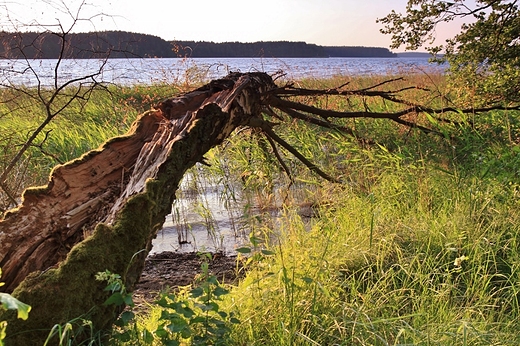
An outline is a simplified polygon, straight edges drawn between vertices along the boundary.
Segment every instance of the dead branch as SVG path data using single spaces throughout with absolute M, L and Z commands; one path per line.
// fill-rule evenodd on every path
M 264 133 L 270 145 L 277 160 L 289 179 L 291 184 L 295 183 L 294 182 L 294 178 L 289 168 L 281 156 L 277 148 L 274 140 L 270 137 L 268 133 Z
M 272 127 L 273 125 L 261 119 L 257 118 L 251 118 L 248 123 L 249 126 L 254 127 L 260 128 L 269 138 L 273 140 L 284 148 L 292 154 L 302 162 L 306 166 L 312 171 L 324 179 L 328 181 L 336 183 L 340 183 L 340 181 L 333 178 L 324 172 L 313 163 L 309 160 L 292 146 L 280 137 L 273 131 Z

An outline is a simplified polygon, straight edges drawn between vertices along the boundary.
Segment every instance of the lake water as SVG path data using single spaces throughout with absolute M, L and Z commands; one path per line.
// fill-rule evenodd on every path
M 283 200 L 283 191 L 275 189 L 268 206 L 261 202 L 258 194 L 245 191 L 242 186 L 229 177 L 225 178 L 207 178 L 200 168 L 196 177 L 190 172 L 184 178 L 179 189 L 176 193 L 176 199 L 172 207 L 172 213 L 168 215 L 162 229 L 153 241 L 153 247 L 150 253 L 157 253 L 165 251 L 188 252 L 205 251 L 229 254 L 236 254 L 235 249 L 244 246 L 250 246 L 249 234 L 253 224 L 258 229 L 261 224 L 264 228 L 269 225 L 273 236 L 277 232 L 280 217 L 283 211 L 280 207 Z M 304 221 L 309 220 L 314 212 L 311 205 L 303 204 L 294 207 Z M 293 191 L 293 197 L 299 192 Z
M 54 84 L 56 71 L 60 84 L 101 71 L 99 75 L 91 77 L 96 81 L 124 85 L 166 83 L 201 82 L 224 76 L 230 72 L 265 72 L 271 75 L 283 70 L 285 79 L 322 78 L 337 76 L 378 75 L 396 75 L 414 73 L 429 73 L 442 70 L 439 66 L 428 63 L 428 58 L 307 58 L 303 59 L 291 58 L 284 59 L 264 58 L 225 58 L 203 59 L 194 58 L 190 59 L 112 59 L 105 62 L 101 60 L 63 60 L 56 69 L 57 60 L 0 60 L 0 84 L 4 86 L 20 85 L 31 86 L 50 86 Z M 240 201 L 231 207 L 222 202 L 222 186 L 209 184 L 205 184 L 204 192 L 196 196 L 189 196 L 189 181 L 185 180 L 177 194 L 178 199 L 159 234 L 153 243 L 152 253 L 166 251 L 220 251 L 233 254 L 234 248 L 248 243 L 247 227 L 243 225 L 246 204 Z M 250 213 L 256 206 L 251 205 Z
M 205 81 L 224 76 L 230 72 L 265 72 L 271 74 L 283 71 L 286 79 L 317 78 L 324 78 L 342 75 L 346 76 L 363 75 L 391 75 L 413 73 L 428 73 L 443 70 L 438 65 L 430 64 L 427 58 L 204 58 L 174 59 L 110 59 L 106 61 L 94 59 L 76 60 L 63 60 L 56 69 L 57 60 L 50 59 L 44 60 L 0 60 L 0 85 L 15 85 L 36 86 L 39 81 L 42 86 L 53 86 L 56 71 L 60 82 L 64 82 L 96 73 L 102 69 L 101 73 L 93 78 L 97 81 L 124 85 L 164 83 L 178 83 L 188 80 Z

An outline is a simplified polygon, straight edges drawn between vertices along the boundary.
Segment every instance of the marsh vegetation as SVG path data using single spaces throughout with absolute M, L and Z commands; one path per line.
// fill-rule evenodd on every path
M 206 156 L 208 165 L 198 165 L 190 171 L 191 180 L 183 192 L 204 201 L 205 186 L 219 186 L 217 193 L 224 208 L 234 216 L 236 232 L 247 230 L 247 243 L 237 248 L 241 281 L 224 284 L 210 270 L 212 255 L 202 255 L 201 275 L 190 285 L 161 292 L 134 312 L 126 311 L 112 332 L 111 341 L 114 345 L 207 344 L 240 345 L 395 345 L 399 344 L 460 345 L 518 344 L 519 315 L 519 195 L 520 155 L 518 110 L 498 110 L 472 114 L 457 113 L 446 116 L 455 122 L 439 122 L 428 114 L 415 114 L 438 131 L 428 134 L 380 119 L 346 119 L 343 123 L 356 131 L 352 135 L 295 121 L 280 129 L 287 141 L 330 175 L 341 179 L 341 185 L 322 180 L 282 149 L 280 154 L 292 172 L 293 181 L 287 176 L 257 132 L 246 129 L 238 131 Z M 137 115 L 172 93 L 172 85 L 117 87 L 95 91 L 87 104 L 68 107 L 32 145 L 16 170 L 16 191 L 45 182 L 51 168 L 100 145 L 106 139 L 125 132 Z M 42 110 L 22 96 L 2 89 L 2 98 L 15 101 L 2 104 L 0 123 L 2 154 L 7 159 L 39 120 Z M 451 96 L 442 75 L 410 75 L 398 83 L 428 87 L 430 94 L 418 89 L 406 90 L 407 99 L 435 107 Z M 360 105 L 374 111 L 393 111 L 387 102 L 362 98 L 348 102 L 330 95 L 325 101 L 302 95 L 307 103 L 339 111 Z M 305 80 L 297 82 L 309 88 L 328 88 L 348 83 L 360 88 L 381 82 L 388 77 L 343 77 L 331 80 Z M 77 319 L 53 330 L 70 342 L 78 325 L 88 329 L 87 317 Z M 102 278 L 124 303 L 131 303 L 131 295 L 119 286 L 116 274 L 106 273 Z M 211 232 L 212 216 L 201 202 L 199 212 Z M 92 343 L 103 338 L 93 330 Z

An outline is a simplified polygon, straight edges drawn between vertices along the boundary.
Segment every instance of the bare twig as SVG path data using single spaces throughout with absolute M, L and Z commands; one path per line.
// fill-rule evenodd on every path
M 324 172 L 313 163 L 300 153 L 292 146 L 276 134 L 272 129 L 272 125 L 266 121 L 255 117 L 256 118 L 251 118 L 248 125 L 255 127 L 261 128 L 269 137 L 288 151 L 292 154 L 306 166 L 312 171 L 317 174 L 324 179 L 328 181 L 336 183 L 340 183 L 340 181 L 330 176 Z
M 69 34 L 80 21 L 90 21 L 98 15 L 87 18 L 81 18 L 82 9 L 88 4 L 83 0 L 74 10 L 62 0 L 52 4 L 72 22 L 66 28 L 57 18 L 57 23 L 53 24 L 29 23 L 29 27 L 36 26 L 41 29 L 43 28 L 45 32 L 35 36 L 28 46 L 23 44 L 23 34 L 18 35 L 19 41 L 14 48 L 25 63 L 25 68 L 19 73 L 30 73 L 36 82 L 35 88 L 20 88 L 11 83 L 4 83 L 6 87 L 19 91 L 43 106 L 45 110 L 45 118 L 28 137 L 0 174 L 0 187 L 6 194 L 14 205 L 16 205 L 14 194 L 10 191 L 7 180 L 12 171 L 20 161 L 30 147 L 34 145 L 36 139 L 52 121 L 55 117 L 63 113 L 71 104 L 77 100 L 88 102 L 92 92 L 101 85 L 96 79 L 104 70 L 108 57 L 108 53 L 97 71 L 61 82 L 60 77 L 60 68 L 64 59 L 68 58 L 69 44 Z M 53 83 L 51 88 L 43 86 L 40 76 L 34 67 L 34 56 L 28 56 L 27 49 L 40 50 L 41 43 L 39 41 L 49 36 L 49 31 L 60 39 L 59 54 L 53 69 Z M 43 152 L 41 145 L 35 145 Z
M 269 134 L 264 132 L 265 136 L 270 144 L 274 154 L 277 160 L 286 174 L 290 180 L 291 184 L 295 183 L 294 182 L 294 179 L 291 172 L 289 168 L 283 160 L 276 146 L 276 144 L 273 139 L 269 136 Z

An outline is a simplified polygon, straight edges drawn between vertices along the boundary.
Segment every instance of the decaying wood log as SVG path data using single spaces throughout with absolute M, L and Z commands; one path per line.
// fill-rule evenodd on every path
M 27 190 L 23 196 L 23 203 L 15 210 L 10 211 L 0 223 L 0 265 L 3 271 L 4 289 L 33 307 L 28 321 L 18 320 L 8 313 L 3 313 L 0 318 L 9 318 L 7 345 L 41 345 L 54 324 L 63 323 L 80 316 L 88 317 L 93 323 L 96 330 L 109 329 L 116 315 L 114 307 L 102 305 L 108 294 L 103 291 L 103 283 L 97 282 L 94 277 L 97 272 L 108 270 L 122 275 L 127 288 L 132 289 L 139 277 L 152 241 L 170 211 L 178 185 L 187 169 L 203 159 L 203 155 L 212 147 L 219 144 L 238 126 L 247 125 L 251 118 L 260 117 L 266 92 L 276 87 L 267 74 L 251 73 L 247 74 L 234 74 L 179 97 L 164 102 L 141 116 L 127 135 L 110 140 L 100 148 L 54 170 L 47 186 Z
M 132 290 L 140 275 L 152 241 L 170 212 L 177 188 L 187 169 L 202 161 L 205 153 L 228 137 L 239 126 L 255 127 L 266 136 L 276 158 L 281 161 L 276 145 L 281 146 L 301 160 L 311 170 L 325 179 L 336 181 L 305 158 L 274 132 L 274 122 L 295 119 L 316 125 L 353 134 L 353 130 L 330 121 L 336 119 L 364 117 L 383 118 L 430 133 L 435 130 L 403 119 L 407 114 L 420 112 L 441 113 L 449 109 L 427 109 L 399 99 L 398 93 L 403 90 L 378 91 L 368 88 L 360 90 L 344 90 L 342 85 L 336 89 L 314 90 L 295 88 L 291 84 L 279 88 L 266 73 L 232 73 L 227 76 L 186 94 L 164 101 L 138 118 L 127 135 L 109 140 L 98 149 L 90 152 L 78 159 L 54 169 L 46 186 L 26 190 L 20 207 L 6 213 L 0 224 L 0 267 L 3 271 L 4 291 L 12 292 L 15 297 L 33 307 L 28 321 L 17 320 L 11 312 L 0 312 L 0 320 L 5 318 L 9 320 L 7 345 L 42 345 L 51 327 L 81 316 L 92 321 L 95 330 L 109 329 L 117 315 L 116 307 L 102 305 L 108 293 L 103 291 L 104 283 L 96 282 L 95 274 L 107 270 L 121 275 L 127 289 Z M 325 110 L 299 103 L 294 98 L 318 95 L 378 97 L 403 105 L 402 110 L 395 113 L 373 113 L 368 110 L 339 111 Z M 280 162 L 283 169 L 290 175 L 287 165 Z

